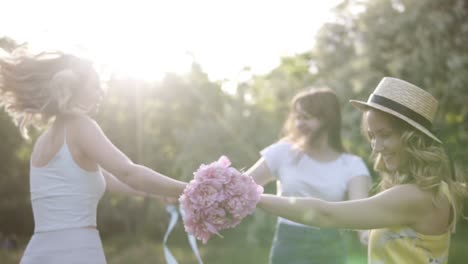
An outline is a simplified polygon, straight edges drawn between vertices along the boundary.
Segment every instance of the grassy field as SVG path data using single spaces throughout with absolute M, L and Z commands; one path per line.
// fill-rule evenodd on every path
M 259 213 L 256 223 L 254 217 L 248 217 L 236 228 L 222 231 L 224 238 L 214 237 L 206 244 L 198 243 L 199 248 L 204 264 L 268 264 L 268 258 L 277 219 Z M 162 242 L 162 235 L 156 228 L 152 231 L 143 228 L 135 233 L 121 233 L 103 232 L 101 235 L 108 264 L 165 264 Z M 198 264 L 188 242 L 182 222 L 179 222 L 169 238 L 168 242 L 169 248 L 177 260 L 179 264 Z M 366 250 L 363 245 L 357 244 L 356 232 L 343 232 L 350 252 L 348 264 L 366 264 Z M 7 252 L 0 250 L 0 264 L 18 264 L 25 246 L 30 238 L 22 238 L 19 242 L 20 246 L 19 250 Z
M 225 239 L 221 239 L 214 241 L 213 239 L 214 244 L 199 245 L 204 264 L 268 264 L 268 256 L 270 248 L 262 247 L 253 247 L 246 243 L 238 243 L 234 245 Z M 120 242 L 108 244 L 106 251 L 109 263 L 114 264 L 140 263 L 144 264 L 165 263 L 163 255 L 162 245 L 158 243 L 141 240 L 135 242 L 131 247 L 127 247 Z M 170 249 L 180 264 L 197 264 L 196 260 L 187 243 L 187 246 L 178 247 L 170 245 Z M 359 255 L 355 256 L 351 256 L 349 260 L 349 264 L 361 264 L 366 263 L 366 259 L 365 255 Z
M 137 240 L 124 242 L 124 238 L 118 238 L 111 241 L 107 241 L 105 248 L 107 259 L 109 264 L 132 264 L 136 263 L 147 264 L 165 264 L 162 245 L 153 241 L 145 240 Z M 236 249 L 231 246 L 225 248 L 216 244 L 216 250 L 210 250 L 206 249 L 211 245 L 202 246 L 201 250 L 202 258 L 205 264 L 267 264 L 269 248 L 247 248 L 244 244 L 240 244 Z M 171 246 L 170 249 L 180 264 L 197 264 L 196 259 L 188 247 L 179 247 Z M 18 264 L 21 256 L 22 250 L 18 250 L 13 252 L 0 251 L 0 263 L 5 264 Z M 349 264 L 359 264 L 366 263 L 365 256 L 352 256 L 349 260 Z
M 239 234 L 234 231 L 224 233 L 225 239 L 215 238 L 211 240 L 205 245 L 198 243 L 204 264 L 267 264 L 269 251 L 271 242 L 269 237 L 265 237 L 263 241 L 252 241 L 246 238 L 245 234 Z M 109 264 L 165 264 L 161 239 L 151 239 L 148 234 L 136 235 L 121 235 L 111 237 L 104 237 L 103 242 L 107 259 Z M 196 260 L 190 248 L 183 231 L 178 230 L 169 238 L 169 247 L 172 252 L 180 264 L 197 264 Z M 450 264 L 463 264 L 468 263 L 468 242 L 463 234 L 457 234 L 453 237 L 450 255 Z M 351 244 L 351 240 L 348 236 L 349 252 L 351 253 L 348 260 L 348 264 L 365 264 L 367 261 L 365 249 L 355 244 Z M 0 264 L 18 264 L 25 244 L 28 241 L 24 240 L 20 242 L 20 248 L 15 251 L 4 251 L 0 250 Z
M 199 242 L 200 253 L 205 264 L 268 264 L 269 245 L 264 243 L 260 245 L 254 245 L 250 242 L 244 240 L 238 239 L 233 240 L 228 234 L 225 234 L 225 239 L 215 238 L 204 245 Z M 161 241 L 154 240 L 135 236 L 127 236 L 121 235 L 103 240 L 106 256 L 109 264 L 163 264 L 165 263 Z M 169 248 L 180 264 L 198 264 L 185 237 L 179 234 L 174 234 L 174 238 L 169 240 Z M 19 250 L 7 252 L 0 250 L 0 264 L 18 264 L 24 247 L 24 244 Z M 367 262 L 364 254 L 350 256 L 349 264 L 362 264 Z

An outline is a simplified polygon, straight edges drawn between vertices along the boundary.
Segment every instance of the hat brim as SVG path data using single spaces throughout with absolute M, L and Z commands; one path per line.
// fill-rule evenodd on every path
M 442 141 L 438 138 L 430 131 L 418 123 L 407 117 L 393 110 L 381 105 L 370 102 L 366 102 L 355 100 L 350 100 L 349 102 L 355 107 L 362 111 L 366 111 L 370 108 L 376 109 L 389 114 L 398 118 L 404 121 L 425 134 L 436 141 L 440 143 L 442 143 Z

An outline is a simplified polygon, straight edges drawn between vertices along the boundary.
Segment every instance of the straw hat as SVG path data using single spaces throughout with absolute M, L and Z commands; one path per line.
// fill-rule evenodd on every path
M 362 110 L 366 110 L 372 108 L 385 112 L 403 120 L 412 126 L 438 142 L 442 142 L 432 133 L 432 125 L 438 106 L 438 102 L 432 95 L 420 88 L 408 82 L 396 78 L 384 77 L 377 86 L 366 102 L 354 100 L 350 100 L 352 105 Z

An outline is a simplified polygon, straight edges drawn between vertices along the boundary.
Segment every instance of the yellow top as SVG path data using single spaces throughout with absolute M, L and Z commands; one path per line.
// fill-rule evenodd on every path
M 386 228 L 373 230 L 370 233 L 369 241 L 368 262 L 370 264 L 444 264 L 448 263 L 448 256 L 450 244 L 451 232 L 455 232 L 455 224 L 457 212 L 454 211 L 453 219 L 447 232 L 440 235 L 427 235 L 421 234 L 408 227 L 403 226 L 399 227 Z M 453 208 L 453 200 L 448 190 L 447 184 L 444 181 L 441 186 L 441 190 L 448 198 Z

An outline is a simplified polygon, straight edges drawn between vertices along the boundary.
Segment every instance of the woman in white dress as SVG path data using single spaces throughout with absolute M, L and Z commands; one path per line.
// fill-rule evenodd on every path
M 368 169 L 360 157 L 345 152 L 341 138 L 341 119 L 340 108 L 337 96 L 332 90 L 326 88 L 312 89 L 298 94 L 292 99 L 290 115 L 284 126 L 284 137 L 279 141 L 265 148 L 261 153 L 262 157 L 247 173 L 251 175 L 257 183 L 263 185 L 274 180 L 278 181 L 278 194 L 287 197 L 311 197 L 323 199 L 329 201 L 341 201 L 349 199 L 358 199 L 367 197 L 370 185 L 370 179 Z M 342 264 L 346 263 L 346 252 L 343 239 L 338 229 L 322 229 L 308 226 L 282 218 L 278 218 L 278 223 L 270 254 L 270 264 L 287 263 L 291 264 L 314 263 Z M 360 239 L 364 244 L 367 239 L 367 231 L 360 231 Z
M 7 57 L 0 59 L 0 103 L 12 117 L 23 135 L 27 137 L 27 127 L 41 122 L 50 124 L 38 138 L 33 148 L 30 163 L 30 188 L 35 227 L 34 233 L 22 257 L 21 264 L 106 263 L 99 234 L 96 225 L 96 211 L 99 200 L 106 189 L 135 193 L 145 193 L 170 197 L 178 197 L 185 187 L 185 183 L 167 177 L 146 167 L 133 163 L 127 156 L 114 146 L 97 124 L 89 115 L 96 111 L 103 94 L 98 75 L 89 61 L 72 55 L 59 52 L 48 52 L 37 54 L 31 54 L 25 49 L 17 49 Z

